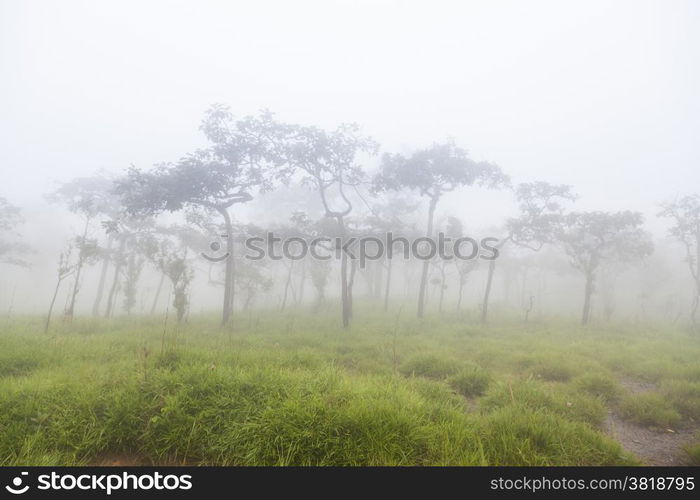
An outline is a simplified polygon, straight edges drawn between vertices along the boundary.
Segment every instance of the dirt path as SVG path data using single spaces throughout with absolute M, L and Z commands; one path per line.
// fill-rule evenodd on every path
M 608 415 L 604 426 L 605 432 L 620 443 L 624 449 L 634 454 L 646 465 L 657 465 L 661 466 L 678 465 L 683 465 L 686 457 L 683 446 L 694 441 L 697 428 L 682 426 L 672 429 L 665 429 L 653 428 L 623 420 L 620 416 L 611 410 Z M 619 382 L 625 390 L 631 394 L 637 394 L 652 391 L 657 388 L 652 384 L 624 379 Z

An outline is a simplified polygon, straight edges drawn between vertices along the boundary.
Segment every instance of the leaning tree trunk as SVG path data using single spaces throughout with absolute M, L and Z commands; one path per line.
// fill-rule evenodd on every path
M 81 248 L 78 257 L 75 276 L 75 280 L 69 304 L 65 312 L 65 316 L 71 320 L 73 316 L 76 299 L 80 286 L 80 280 L 82 268 L 85 261 L 85 248 L 90 218 L 86 218 L 84 229 L 81 239 Z
M 482 304 L 481 323 L 486 323 L 487 319 L 490 295 L 496 266 L 496 256 L 489 262 L 487 282 L 484 294 L 484 298 Z M 509 240 L 511 236 L 501 241 L 495 248 L 500 251 Z
M 45 324 L 44 333 L 47 333 L 49 328 L 51 317 L 60 286 L 61 282 L 63 281 L 63 277 L 59 277 L 57 281 L 53 296 L 48 310 L 46 322 Z
M 425 301 L 429 264 L 429 259 L 424 259 L 423 264 L 419 289 L 417 311 L 417 317 L 422 318 L 424 314 Z M 434 214 L 438 200 L 437 197 L 432 197 L 430 201 L 428 216 L 428 221 L 426 235 L 427 238 L 431 238 L 433 232 Z
M 350 271 L 350 276 L 347 287 L 348 289 L 349 316 L 351 319 L 353 315 L 353 290 L 357 269 L 357 261 L 352 259 Z
M 583 306 L 581 324 L 583 325 L 587 325 L 590 319 L 591 301 L 591 297 L 593 292 L 594 276 L 591 272 L 586 275 L 586 281 L 584 297 L 584 304 Z
M 299 288 L 299 292 L 297 298 L 296 304 L 299 305 L 303 304 L 305 287 L 306 277 L 306 265 L 307 267 L 306 259 L 301 260 L 301 274 Z
M 460 272 L 459 278 L 459 282 L 458 297 L 456 309 L 458 313 L 459 312 L 461 311 L 461 306 L 463 298 L 463 290 L 466 283 L 466 279 Z
M 152 305 L 150 312 L 151 316 L 155 314 L 155 312 L 161 293 L 165 278 L 165 273 L 161 272 L 161 276 L 157 287 L 155 296 Z
M 280 308 L 280 311 L 284 311 L 287 301 L 289 289 L 291 284 L 294 260 L 290 260 L 290 264 L 284 289 L 283 298 Z
M 113 236 L 111 233 L 108 238 L 107 252 L 103 259 L 102 266 L 94 303 L 93 302 L 92 316 L 99 316 L 99 311 L 103 295 L 109 265 L 110 255 L 109 255 L 113 242 Z
M 110 318 L 116 297 L 115 296 L 118 288 L 119 276 L 123 263 L 123 256 L 126 243 L 126 239 L 122 238 L 118 252 L 117 259 L 115 265 L 113 278 L 108 297 L 107 305 L 104 318 Z

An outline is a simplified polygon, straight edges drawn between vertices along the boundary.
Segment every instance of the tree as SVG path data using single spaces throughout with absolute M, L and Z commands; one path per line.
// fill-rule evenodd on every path
M 74 273 L 74 266 L 71 262 L 72 244 L 69 244 L 66 250 L 60 253 L 57 269 L 57 279 L 56 284 L 48 310 L 44 329 L 44 333 L 47 333 L 49 328 L 55 302 L 62 282 L 71 275 Z
M 508 179 L 499 167 L 487 162 L 476 162 L 468 157 L 466 150 L 458 147 L 452 142 L 437 144 L 429 148 L 417 151 L 408 158 L 399 154 L 393 155 L 387 154 L 383 156 L 381 170 L 374 180 L 375 190 L 395 190 L 408 189 L 417 192 L 429 200 L 426 234 L 427 239 L 433 237 L 434 214 L 438 203 L 444 194 L 466 186 L 482 186 L 488 188 L 498 188 L 508 184 Z M 429 265 L 428 260 L 424 258 L 418 294 L 417 317 L 423 317 Z
M 643 217 L 639 212 L 625 211 L 614 213 L 596 211 L 592 212 L 572 212 L 567 215 L 558 230 L 557 239 L 570 259 L 571 265 L 585 276 L 585 288 L 581 324 L 585 325 L 589 323 L 591 307 L 591 297 L 595 289 L 595 280 L 601 264 L 607 261 L 622 261 L 629 262 L 650 255 L 654 249 L 650 235 L 641 228 Z
M 564 207 L 563 202 L 575 200 L 575 196 L 569 186 L 563 185 L 554 185 L 541 181 L 536 182 L 519 184 L 515 190 L 515 196 L 519 209 L 519 215 L 508 220 L 506 224 L 507 235 L 499 241 L 496 247 L 499 251 L 508 243 L 513 243 L 519 246 L 538 252 L 545 244 L 554 242 L 560 226 L 563 221 Z M 492 259 L 489 263 L 486 285 L 482 305 L 481 322 L 486 323 L 490 296 L 496 265 L 496 259 Z
M 152 261 L 155 265 L 170 281 L 172 286 L 173 300 L 173 306 L 176 311 L 177 322 L 181 322 L 187 310 L 189 303 L 189 285 L 194 276 L 193 271 L 187 257 L 187 247 L 181 242 L 176 242 L 169 238 L 165 237 L 160 239 L 157 244 L 155 251 L 151 256 Z
M 404 231 L 409 230 L 413 233 L 415 228 L 403 219 L 411 215 L 418 209 L 419 204 L 403 197 L 395 196 L 386 200 L 374 204 L 370 207 L 371 213 L 365 220 L 365 222 L 373 234 L 381 239 L 390 232 Z M 387 248 L 384 252 L 384 257 L 380 264 L 385 268 L 386 272 L 384 287 L 383 310 L 388 312 L 392 280 L 393 266 L 392 252 Z
M 104 316 L 106 318 L 110 317 L 114 310 L 118 293 L 123 287 L 124 297 L 124 310 L 129 314 L 136 301 L 137 285 L 144 264 L 153 254 L 157 245 L 155 234 L 158 230 L 152 218 L 133 217 L 126 214 L 120 214 L 117 218 L 105 221 L 102 224 L 106 231 L 110 244 L 102 252 L 108 254 L 106 259 L 114 265 L 113 275 L 109 289 Z M 105 270 L 103 266 L 99 288 L 101 288 Z M 116 242 L 118 246 L 112 249 L 111 242 Z M 99 307 L 99 301 L 95 305 Z
M 103 263 L 99 283 L 93 306 L 93 315 L 98 313 L 103 293 L 110 256 L 112 240 L 109 235 L 106 251 L 101 249 L 97 246 L 97 241 L 88 242 L 88 235 L 91 225 L 96 218 L 113 219 L 117 217 L 121 209 L 118 198 L 113 193 L 115 179 L 102 174 L 93 176 L 76 178 L 63 184 L 53 192 L 46 196 L 50 202 L 64 204 L 71 212 L 81 216 L 84 221 L 83 229 L 76 245 L 79 250 L 78 257 L 75 267 L 75 282 L 69 303 L 66 309 L 66 316 L 72 317 L 79 288 L 83 266 L 88 258 L 92 262 L 102 255 Z
M 463 299 L 463 291 L 469 276 L 478 266 L 480 260 L 475 258 L 466 260 L 460 259 L 453 259 L 458 275 L 458 298 L 456 308 L 460 312 Z M 445 234 L 446 236 L 455 240 L 459 239 L 465 236 L 462 221 L 454 216 L 448 216 Z
M 346 189 L 356 187 L 364 180 L 364 173 L 361 166 L 357 164 L 357 157 L 362 154 L 375 155 L 379 146 L 371 138 L 360 135 L 358 127 L 353 124 L 343 124 L 333 131 L 328 132 L 313 126 L 297 127 L 289 144 L 288 152 L 289 164 L 300 172 L 302 183 L 315 189 L 320 198 L 326 218 L 334 220 L 337 226 L 337 234 L 342 245 L 346 245 L 348 234 L 346 218 L 354 209 Z M 348 328 L 352 314 L 352 277 L 348 269 L 348 254 L 342 251 L 340 258 L 340 286 L 342 309 L 342 326 Z
M 669 234 L 683 245 L 686 255 L 686 262 L 693 281 L 693 294 L 690 313 L 691 325 L 694 332 L 699 332 L 697 314 L 700 302 L 700 195 L 694 194 L 663 204 L 659 216 L 672 219 L 672 225 L 669 230 Z
M 15 241 L 17 235 L 14 229 L 24 221 L 20 213 L 20 209 L 10 203 L 4 198 L 0 197 L 0 263 L 16 265 L 27 267 L 28 263 L 24 259 L 25 254 L 29 251 L 29 247 L 22 243 Z
M 134 168 L 130 169 L 126 180 L 120 182 L 117 189 L 129 213 L 155 215 L 165 211 L 172 212 L 189 209 L 196 210 L 200 209 L 217 213 L 221 216 L 226 234 L 227 252 L 232 256 L 234 252 L 234 235 L 230 211 L 234 205 L 250 202 L 256 193 L 272 189 L 275 181 L 285 180 L 291 171 L 285 164 L 282 148 L 284 134 L 289 128 L 273 120 L 273 115 L 267 111 L 235 121 L 226 107 L 215 104 L 206 113 L 201 128 L 211 145 L 186 156 L 174 164 L 161 164 L 151 171 L 144 171 Z M 227 258 L 225 265 L 224 294 L 222 316 L 222 326 L 230 322 L 234 297 L 234 258 Z

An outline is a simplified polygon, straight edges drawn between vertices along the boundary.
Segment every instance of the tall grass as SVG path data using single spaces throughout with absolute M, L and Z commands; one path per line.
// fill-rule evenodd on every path
M 265 314 L 223 333 L 213 317 L 196 317 L 188 324 L 170 326 L 163 337 L 162 322 L 148 318 L 125 318 L 112 320 L 76 319 L 70 324 L 57 323 L 47 336 L 42 333 L 41 318 L 0 319 L 0 465 L 63 465 L 98 463 L 112 456 L 126 456 L 145 464 L 290 465 L 441 465 L 450 464 L 581 465 L 634 463 L 633 459 L 599 430 L 609 404 L 632 409 L 639 401 L 624 395 L 616 379 L 635 375 L 642 379 L 648 368 L 679 419 L 696 418 L 699 404 L 697 358 L 700 347 L 687 338 L 666 331 L 666 342 L 631 331 L 587 331 L 585 337 L 577 327 L 528 327 L 504 324 L 481 329 L 450 318 L 427 317 L 421 322 L 379 313 L 357 319 L 349 331 L 340 329 L 334 316 L 296 312 Z M 469 411 L 464 396 L 475 400 L 478 411 Z

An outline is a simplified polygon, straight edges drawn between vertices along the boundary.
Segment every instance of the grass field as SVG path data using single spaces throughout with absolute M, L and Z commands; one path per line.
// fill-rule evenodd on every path
M 181 326 L 163 324 L 163 318 L 80 319 L 60 324 L 44 335 L 41 317 L 4 318 L 0 324 L 0 465 L 117 464 L 312 465 L 606 465 L 662 463 L 665 456 L 674 463 L 700 463 L 697 427 L 700 418 L 700 342 L 684 333 L 641 326 L 594 326 L 584 329 L 563 321 L 537 325 L 505 321 L 482 327 L 453 317 L 429 317 L 421 321 L 394 313 L 357 317 L 347 332 L 338 327 L 336 314 L 270 313 L 243 318 L 233 332 L 221 331 L 214 317 L 196 317 Z M 641 444 L 634 432 L 652 433 Z M 642 449 L 657 438 L 660 448 Z

